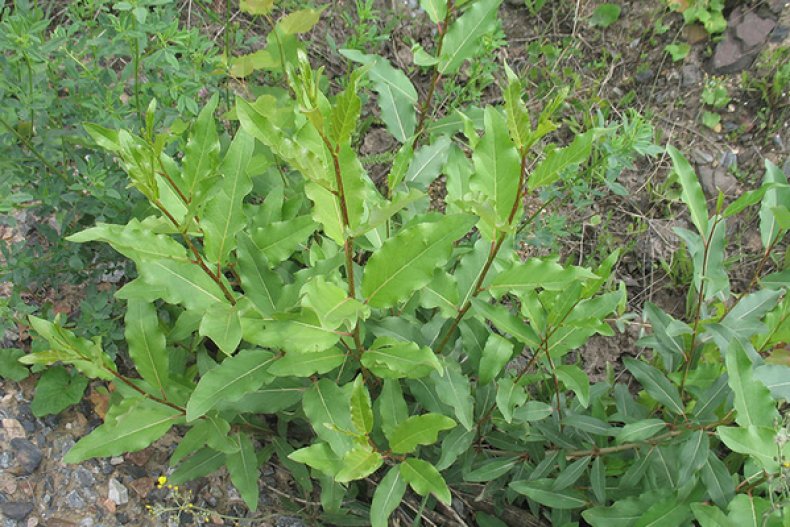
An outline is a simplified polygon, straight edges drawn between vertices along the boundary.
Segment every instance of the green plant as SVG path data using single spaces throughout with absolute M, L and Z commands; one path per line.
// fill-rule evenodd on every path
M 605 29 L 612 25 L 620 18 L 621 8 L 619 5 L 611 3 L 604 3 L 597 6 L 590 18 L 589 22 L 591 26 L 604 28 Z
M 701 94 L 701 99 L 703 103 L 715 110 L 719 110 L 725 107 L 731 100 L 728 89 L 721 79 L 711 78 L 706 83 Z M 702 123 L 709 128 L 718 131 L 720 130 L 721 114 L 705 110 L 702 114 Z
M 698 23 L 703 25 L 706 31 L 712 35 L 724 32 L 727 27 L 727 22 L 723 13 L 725 6 L 724 0 L 668 0 L 669 7 L 674 11 L 681 13 L 686 24 Z
M 115 387 L 105 422 L 69 450 L 67 462 L 143 449 L 178 424 L 189 428 L 171 457 L 172 486 L 225 466 L 249 509 L 258 508 L 258 466 L 275 454 L 306 494 L 321 486 L 321 521 L 332 524 L 364 522 L 383 527 L 409 491 L 423 497 L 421 508 L 493 501 L 499 508 L 517 504 L 558 526 L 583 519 L 592 526 L 709 523 L 752 521 L 778 527 L 787 493 L 785 466 L 790 451 L 778 401 L 788 399 L 781 343 L 788 341 L 788 271 L 765 274 L 784 238 L 790 189 L 782 172 L 768 162 L 765 185 L 710 213 L 692 167 L 675 148 L 668 148 L 695 232 L 678 228 L 693 263 L 688 319 L 679 320 L 649 304 L 644 314 L 652 330 L 640 343 L 653 351 L 649 358 L 624 358 L 632 383 L 609 377 L 593 385 L 571 353 L 596 334 L 614 335 L 609 322 L 624 312 L 625 289 L 611 280 L 617 252 L 590 268 L 561 263 L 557 257 L 521 259 L 513 236 L 523 222 L 523 198 L 553 185 L 562 186 L 575 167 L 589 163 L 593 147 L 608 130 L 577 130 L 565 147 L 550 142 L 568 91 L 546 101 L 533 120 L 524 102 L 522 81 L 507 67 L 502 108 L 485 106 L 480 124 L 461 111 L 435 122 L 429 114 L 438 77 L 454 74 L 473 53 L 468 26 L 499 6 L 497 0 L 480 0 L 458 14 L 440 36 L 430 94 L 410 105 L 414 88 L 407 77 L 381 57 L 348 50 L 344 55 L 358 64 L 341 92 L 329 94 L 322 74 L 299 52 L 281 64 L 288 87 L 263 86 L 254 102 L 238 97 L 233 113 L 241 125 L 233 137 L 220 136 L 214 117 L 219 97 L 213 96 L 191 125 L 181 159 L 167 153 L 174 134 L 157 131 L 155 105 L 149 105 L 142 133 L 87 124 L 88 134 L 118 159 L 133 185 L 151 204 L 147 214 L 123 224 L 98 224 L 69 238 L 75 242 L 103 241 L 134 262 L 139 275 L 117 293 L 127 303 L 125 335 L 139 378 L 122 373 L 97 338 L 80 338 L 60 324 L 31 316 L 32 327 L 49 346 L 22 358 L 26 364 L 64 364 Z M 381 190 L 367 177 L 352 141 L 361 114 L 361 77 L 369 77 L 387 128 L 401 145 Z M 731 293 L 724 257 L 726 219 L 759 202 L 764 253 L 744 294 Z M 618 144 L 654 149 L 645 124 L 632 115 L 625 133 L 609 135 L 610 148 L 597 154 L 619 166 L 633 159 Z M 445 175 L 445 210 L 437 212 L 424 192 L 441 175 Z

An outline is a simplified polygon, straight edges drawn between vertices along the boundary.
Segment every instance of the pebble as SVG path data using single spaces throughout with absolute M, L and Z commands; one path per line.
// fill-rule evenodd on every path
M 695 148 L 692 152 L 692 156 L 694 160 L 698 164 L 703 165 L 710 164 L 713 160 L 713 156 L 706 152 L 702 150 Z
M 0 509 L 6 517 L 6 518 L 14 520 L 22 520 L 28 516 L 32 511 L 34 507 L 33 502 L 7 502 L 0 505 Z
M 723 168 L 728 169 L 731 167 L 737 167 L 737 155 L 734 151 L 729 150 L 723 154 L 720 163 Z
M 95 482 L 95 478 L 91 472 L 83 467 L 78 467 L 74 472 L 80 484 L 86 487 L 92 486 Z
M 305 527 L 305 525 L 301 518 L 296 517 L 284 516 L 280 516 L 277 520 L 276 527 Z
M 648 68 L 643 70 L 637 71 L 635 78 L 637 82 L 642 83 L 646 83 L 650 81 L 654 78 L 655 74 L 653 70 Z
M 697 86 L 702 80 L 702 73 L 699 67 L 692 64 L 688 64 L 683 66 L 681 70 L 682 82 L 682 87 L 690 87 Z
M 128 503 L 129 499 L 128 490 L 125 486 L 116 479 L 114 478 L 110 478 L 108 486 L 108 498 L 112 501 L 117 505 L 122 505 Z
M 66 502 L 70 508 L 77 509 L 81 509 L 86 506 L 84 501 L 80 495 L 76 490 L 73 490 L 66 495 Z
M 110 464 L 116 466 L 124 463 L 124 458 L 120 456 L 115 456 L 110 458 Z
M 33 443 L 26 439 L 20 438 L 13 438 L 10 443 L 12 448 L 15 452 L 15 466 L 9 471 L 18 476 L 26 476 L 31 474 L 37 469 L 41 462 L 43 457 L 41 452 Z

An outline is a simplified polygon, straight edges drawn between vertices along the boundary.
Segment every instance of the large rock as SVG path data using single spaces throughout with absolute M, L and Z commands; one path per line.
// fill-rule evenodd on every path
M 728 27 L 723 36 L 722 40 L 716 45 L 710 66 L 714 74 L 729 74 L 738 72 L 749 67 L 753 62 L 768 39 L 771 32 L 776 25 L 775 21 L 765 16 L 761 16 L 751 11 L 747 12 L 741 7 L 737 7 L 731 14 L 728 21 Z

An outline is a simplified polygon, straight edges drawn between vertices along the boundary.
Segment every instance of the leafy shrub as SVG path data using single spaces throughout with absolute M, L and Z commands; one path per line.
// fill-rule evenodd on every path
M 754 524 L 781 525 L 781 507 L 787 503 L 788 430 L 777 401 L 787 400 L 788 271 L 763 275 L 787 231 L 789 188 L 782 172 L 768 162 L 764 185 L 711 214 L 691 166 L 676 149 L 669 147 L 694 230 L 677 229 L 693 261 L 688 320 L 680 320 L 649 304 L 644 313 L 651 332 L 639 343 L 651 353 L 623 360 L 630 382 L 612 376 L 593 385 L 572 353 L 595 334 L 614 335 L 610 321 L 624 312 L 625 288 L 611 282 L 617 252 L 590 268 L 565 264 L 554 258 L 521 258 L 514 242 L 526 194 L 569 179 L 607 131 L 595 128 L 578 132 L 564 148 L 548 141 L 565 95 L 548 100 L 535 120 L 527 113 L 518 76 L 508 69 L 502 108 L 485 107 L 479 123 L 461 113 L 432 123 L 429 98 L 415 108 L 410 80 L 383 58 L 346 50 L 346 57 L 363 65 L 351 73 L 342 92 L 327 95 L 325 79 L 297 48 L 294 58 L 279 65 L 288 87 L 264 86 L 254 102 L 237 97 L 234 114 L 241 126 L 232 138 L 219 134 L 214 118 L 219 98 L 214 95 L 191 126 L 181 160 L 165 152 L 175 136 L 155 130 L 155 105 L 149 106 L 142 134 L 87 125 L 95 142 L 113 154 L 152 207 L 149 216 L 122 224 L 99 224 L 68 238 L 76 242 L 104 241 L 135 263 L 139 276 L 117 292 L 127 303 L 125 335 L 139 378 L 124 374 L 103 350 L 101 340 L 80 338 L 58 323 L 31 316 L 32 326 L 50 347 L 23 357 L 24 364 L 65 364 L 116 387 L 103 425 L 79 441 L 65 458 L 70 462 L 140 450 L 177 425 L 188 429 L 171 459 L 173 484 L 202 476 L 224 466 L 250 509 L 258 507 L 258 467 L 275 454 L 306 494 L 318 480 L 325 522 L 349 523 L 360 513 L 383 526 L 410 488 L 432 507 L 462 499 L 473 507 L 477 499 L 524 505 L 559 526 L 583 519 L 592 525 L 727 524 L 749 519 Z M 362 106 L 359 93 L 362 76 L 370 78 L 385 123 L 401 146 L 381 189 L 368 178 L 352 143 Z M 725 264 L 726 224 L 730 217 L 759 202 L 764 252 L 745 294 L 732 294 Z M 435 72 L 451 76 L 471 54 L 469 20 L 483 20 L 499 1 L 475 1 L 440 35 Z M 444 206 L 438 211 L 425 194 L 440 174 L 446 176 Z M 597 164 L 603 177 L 631 158 L 612 147 L 613 160 Z M 629 139 L 649 150 L 642 126 L 635 125 Z M 266 16 L 272 2 L 255 3 Z M 425 1 L 423 5 L 438 10 L 444 3 Z

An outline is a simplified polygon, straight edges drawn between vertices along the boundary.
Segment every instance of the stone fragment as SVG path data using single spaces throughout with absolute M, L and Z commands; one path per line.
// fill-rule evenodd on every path
M 14 520 L 23 520 L 31 513 L 34 507 L 33 502 L 7 502 L 0 504 L 0 508 L 5 516 L 6 518 Z
M 715 49 L 712 61 L 712 67 L 715 73 L 722 74 L 734 73 L 748 67 L 754 59 L 753 55 L 743 53 L 739 44 L 731 33 L 727 31 L 723 40 L 718 43 Z
M 127 488 L 115 478 L 110 478 L 108 485 L 108 499 L 115 503 L 117 505 L 122 505 L 128 503 L 129 499 Z
M 7 439 L 22 438 L 26 438 L 26 433 L 24 428 L 20 422 L 16 419 L 11 418 L 2 419 L 2 426 Z
M 692 152 L 692 156 L 695 162 L 701 165 L 710 164 L 713 160 L 713 156 L 706 152 L 696 147 Z
M 683 87 L 690 87 L 697 86 L 702 80 L 702 73 L 699 67 L 693 64 L 688 64 L 683 66 L 681 70 L 682 84 Z
M 124 463 L 124 458 L 120 456 L 115 456 L 110 458 L 110 464 L 116 466 Z
M 15 455 L 15 459 L 14 466 L 8 471 L 17 476 L 26 476 L 32 474 L 39 466 L 43 457 L 41 451 L 29 440 L 17 437 L 12 439 L 10 443 Z
M 767 39 L 770 32 L 776 25 L 774 21 L 766 18 L 762 18 L 752 12 L 745 14 L 742 21 L 735 28 L 735 34 L 743 43 L 747 49 L 762 45 Z
M 65 498 L 66 504 L 71 508 L 76 510 L 80 510 L 85 507 L 85 502 L 78 492 L 77 490 L 73 490 L 67 494 Z

